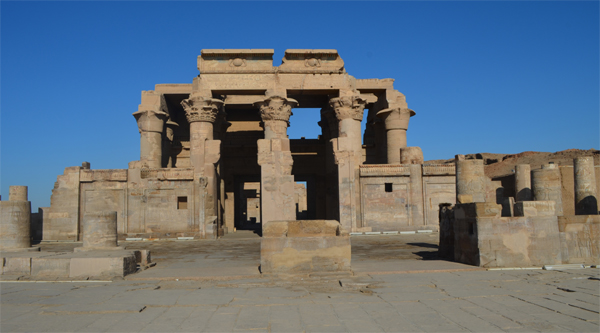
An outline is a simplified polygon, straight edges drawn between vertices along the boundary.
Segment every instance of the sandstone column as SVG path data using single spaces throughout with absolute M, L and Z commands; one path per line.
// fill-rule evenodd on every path
M 362 152 L 361 123 L 366 101 L 355 93 L 354 95 L 346 93 L 340 97 L 331 98 L 329 102 L 335 113 L 338 121 L 338 137 L 334 146 L 335 159 L 338 166 L 339 219 L 342 226 L 348 230 L 354 231 L 362 227 L 360 207 L 359 167 L 362 162 Z
M 532 201 L 531 178 L 531 170 L 529 164 L 520 164 L 515 166 L 515 202 Z
M 31 245 L 30 230 L 31 208 L 30 203 L 27 198 L 27 186 L 9 186 L 9 201 L 0 201 L 0 250 L 4 251 L 21 250 L 30 249 Z
M 587 156 L 585 157 L 581 157 L 574 159 L 574 178 L 575 210 L 576 215 L 598 215 L 598 199 L 596 185 L 594 161 L 592 156 Z
M 321 108 L 321 120 L 319 123 L 322 129 L 322 133 L 326 146 L 325 166 L 326 180 L 326 213 L 325 215 L 328 220 L 339 220 L 338 185 L 337 166 L 335 162 L 334 152 L 333 139 L 338 137 L 338 122 L 334 111 L 329 107 Z
M 298 105 L 297 101 L 279 96 L 271 96 L 262 101 L 256 102 L 255 105 L 259 108 L 265 132 L 265 139 L 258 140 L 258 163 L 261 167 L 261 207 L 262 215 L 261 222 L 263 226 L 267 223 L 273 221 L 296 220 L 294 194 L 294 178 L 291 172 L 293 163 L 287 133 L 287 128 L 289 124 L 289 119 L 292 114 L 292 108 Z
M 186 117 L 190 125 L 190 163 L 194 170 L 195 175 L 194 179 L 198 182 L 199 190 L 206 193 L 205 203 L 196 202 L 197 208 L 204 207 L 204 222 L 211 223 L 214 221 L 217 225 L 205 226 L 200 227 L 204 232 L 211 233 L 215 233 L 215 226 L 218 230 L 217 211 L 218 183 L 218 175 L 215 171 L 220 158 L 220 140 L 213 140 L 213 125 L 223 105 L 223 101 L 198 94 L 192 94 L 189 99 L 183 100 L 181 103 L 186 113 Z M 205 190 L 204 187 L 204 180 L 200 182 L 200 178 L 205 178 Z
M 400 164 L 400 148 L 408 147 L 407 146 L 406 132 L 408 127 L 410 117 L 414 116 L 415 112 L 407 108 L 393 108 L 381 110 L 377 114 L 377 116 L 384 120 L 387 138 L 387 164 Z
M 133 114 L 137 122 L 141 136 L 140 141 L 140 160 L 146 163 L 151 168 L 161 168 L 162 158 L 162 135 L 165 121 L 168 119 L 168 114 L 162 111 L 150 110 L 141 110 Z
M 552 164 L 549 164 L 543 165 L 541 169 L 532 170 L 531 177 L 533 197 L 533 201 L 555 201 L 556 212 L 557 216 L 563 216 L 562 201 L 561 178 L 560 173 L 556 165 Z
M 179 126 L 178 124 L 169 119 L 166 123 L 165 140 L 163 141 L 164 145 L 164 150 L 163 148 L 164 153 L 163 160 L 164 160 L 163 165 L 166 165 L 167 168 L 175 167 L 174 158 L 175 157 L 172 150 L 173 146 L 174 134 L 175 129 Z
M 456 191 L 457 203 L 485 202 L 486 191 L 485 186 L 485 177 L 483 164 L 483 160 L 474 159 L 472 160 L 465 160 L 463 155 L 455 155 L 456 177 Z
M 100 211 L 98 212 L 85 212 L 83 218 L 83 249 L 118 249 L 117 242 L 117 211 Z

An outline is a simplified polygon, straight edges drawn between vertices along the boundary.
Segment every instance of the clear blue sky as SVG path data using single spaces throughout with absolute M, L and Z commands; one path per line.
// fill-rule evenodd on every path
M 357 78 L 393 78 L 397 89 L 405 94 L 410 108 L 418 112 L 409 124 L 408 145 L 422 147 L 426 159 L 450 158 L 456 154 L 483 152 L 514 153 L 528 150 L 552 152 L 572 148 L 599 149 L 599 1 L 579 2 L 258 2 L 11 2 L 1 1 L 1 195 L 7 201 L 9 185 L 28 185 L 34 211 L 39 206 L 49 206 L 53 184 L 66 167 L 90 161 L 93 169 L 126 168 L 129 161 L 139 159 L 139 134 L 132 113 L 136 111 L 142 90 L 152 90 L 156 83 L 190 83 L 197 74 L 196 57 L 203 48 L 275 48 L 274 65 L 279 66 L 285 49 L 337 49 L 345 62 L 347 72 Z M 306 110 L 296 110 L 289 132 L 291 138 L 316 137 L 319 133 L 317 113 Z

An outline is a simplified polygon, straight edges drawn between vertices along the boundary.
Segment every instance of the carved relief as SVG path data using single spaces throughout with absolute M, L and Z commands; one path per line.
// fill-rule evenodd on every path
M 330 99 L 329 104 L 333 109 L 338 120 L 349 119 L 353 119 L 358 121 L 362 121 L 364 109 L 366 104 L 366 100 L 358 96 L 344 96 Z
M 286 121 L 289 125 L 289 119 L 292 114 L 291 109 L 297 106 L 298 102 L 294 99 L 277 96 L 273 96 L 268 98 L 263 101 L 256 102 L 255 105 L 259 108 L 261 116 L 263 121 L 274 120 Z
M 410 169 L 408 166 L 400 165 L 360 165 L 360 177 L 375 176 L 410 176 Z
M 216 99 L 211 98 L 207 98 L 200 96 L 192 96 L 191 98 L 183 100 L 181 103 L 185 111 L 187 120 L 191 123 L 199 121 L 208 122 L 214 123 L 217 117 L 218 113 L 223 112 L 221 108 L 223 104 L 223 101 Z

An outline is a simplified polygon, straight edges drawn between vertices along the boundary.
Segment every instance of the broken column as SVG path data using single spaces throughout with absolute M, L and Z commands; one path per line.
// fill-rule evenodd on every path
M 77 248 L 81 250 L 102 249 L 119 249 L 117 242 L 117 211 L 99 211 L 97 212 L 85 212 L 83 218 L 83 248 Z
M 0 201 L 0 250 L 4 251 L 23 250 L 31 248 L 30 228 L 31 210 L 31 206 L 27 196 L 27 186 L 9 186 L 9 201 Z
M 554 201 L 556 205 L 555 206 L 557 216 L 563 216 L 562 201 L 561 179 L 559 170 L 555 164 L 546 164 L 540 169 L 533 170 L 531 173 L 531 180 L 533 196 L 533 201 Z
M 585 157 L 581 157 L 574 159 L 574 182 L 575 204 L 575 215 L 598 215 L 598 199 L 596 185 L 594 161 L 592 156 L 587 156 Z
M 255 105 L 259 108 L 265 132 L 265 139 L 258 140 L 258 163 L 261 167 L 261 193 L 262 225 L 268 222 L 292 220 L 296 219 L 294 195 L 294 178 L 291 173 L 293 162 L 290 149 L 290 143 L 286 133 L 289 125 L 289 119 L 292 114 L 292 108 L 298 105 L 297 101 L 279 96 L 271 96 L 262 101 L 256 102 Z
M 485 186 L 485 178 L 483 160 L 474 159 L 466 161 L 464 155 L 455 155 L 456 177 L 456 193 L 457 203 L 485 202 L 486 191 Z
M 141 110 L 133 114 L 136 119 L 141 137 L 140 138 L 140 161 L 145 162 L 149 168 L 161 168 L 162 164 L 162 133 L 164 128 L 164 124 L 168 117 L 168 114 L 162 111 L 154 110 Z
M 529 164 L 520 164 L 515 166 L 515 202 L 530 201 L 532 200 L 531 179 L 531 170 Z
M 340 92 L 340 97 L 331 98 L 329 103 L 335 113 L 338 123 L 338 137 L 334 149 L 335 159 L 338 166 L 339 219 L 343 227 L 348 230 L 355 231 L 362 226 L 361 219 L 360 206 L 359 167 L 362 162 L 362 149 L 361 126 L 366 100 L 360 97 L 357 92 L 352 91 Z
M 384 120 L 387 139 L 387 164 L 401 164 L 400 149 L 408 146 L 407 143 L 406 133 L 408 126 L 410 117 L 414 116 L 415 112 L 407 108 L 392 108 L 381 110 L 376 115 Z

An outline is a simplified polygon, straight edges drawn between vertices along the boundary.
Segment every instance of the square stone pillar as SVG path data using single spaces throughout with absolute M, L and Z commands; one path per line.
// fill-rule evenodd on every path
M 294 195 L 294 178 L 291 173 L 293 163 L 289 143 L 289 139 L 262 139 L 257 141 L 258 149 L 258 163 L 261 167 L 261 195 L 262 225 L 272 221 L 288 221 L 296 219 Z

